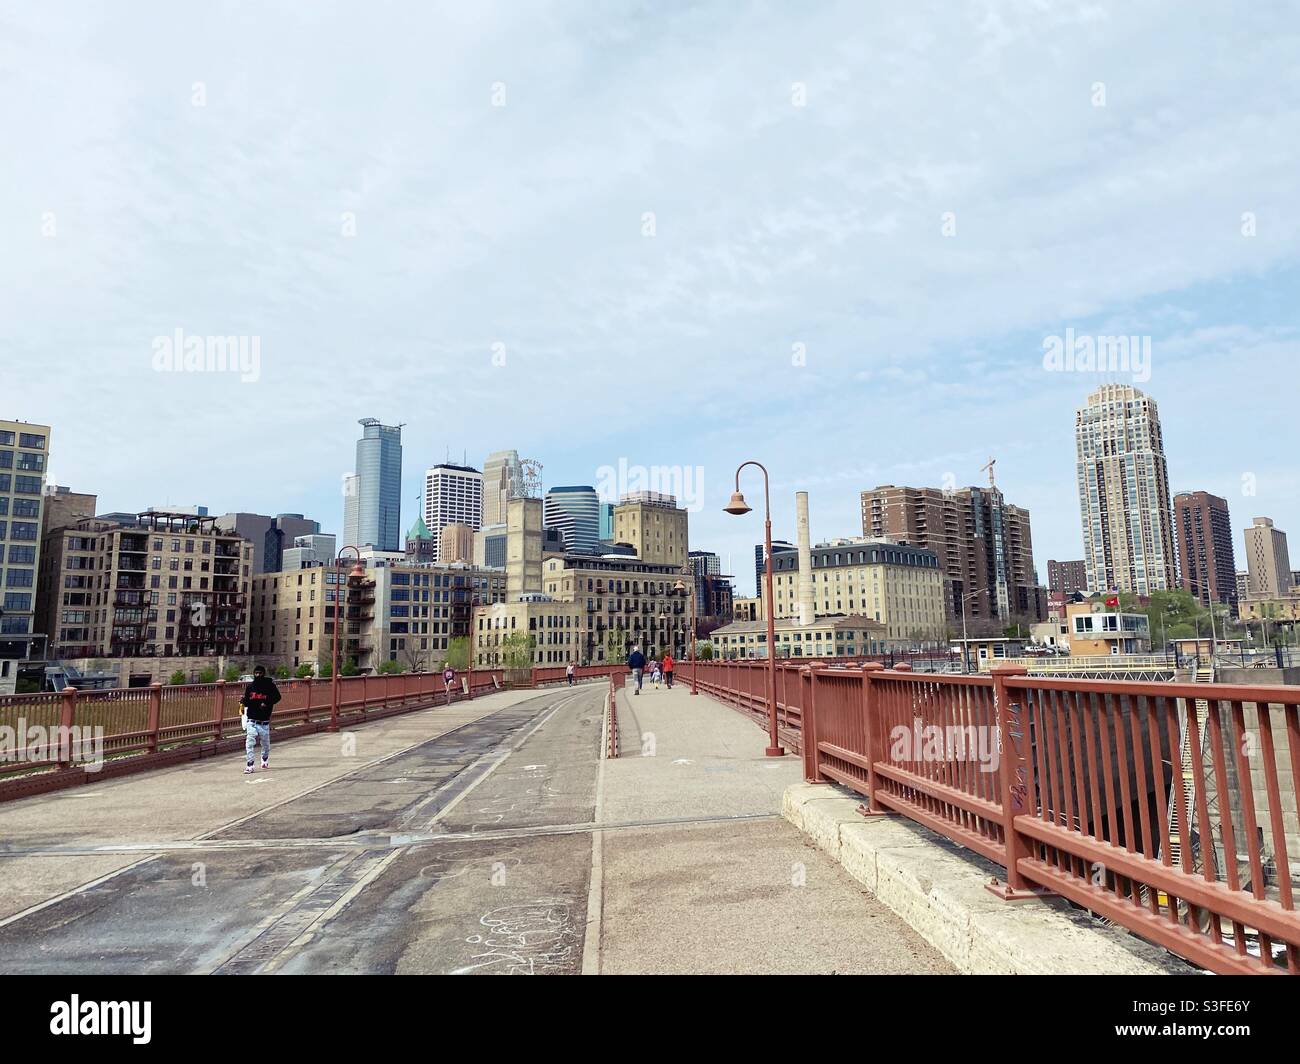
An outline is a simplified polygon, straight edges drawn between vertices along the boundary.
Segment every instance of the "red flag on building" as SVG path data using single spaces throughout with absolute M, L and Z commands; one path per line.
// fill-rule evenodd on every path
M 1117 596 L 1107 597 L 1104 604 L 1109 608 L 1119 608 L 1119 600 Z

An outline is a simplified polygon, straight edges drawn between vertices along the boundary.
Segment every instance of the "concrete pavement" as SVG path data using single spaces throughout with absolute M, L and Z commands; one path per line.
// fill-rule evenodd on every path
M 798 757 L 765 758 L 767 736 L 750 720 L 679 682 L 672 691 L 647 685 L 639 697 L 624 689 L 619 698 L 621 758 L 604 762 L 597 816 L 602 826 L 596 877 L 601 883 L 599 950 L 585 970 L 603 973 L 950 973 L 948 963 L 779 815 L 785 788 L 803 776 Z M 677 820 L 654 827 L 615 827 Z
M 55 972 L 576 974 L 580 972 L 919 972 L 951 970 L 942 959 L 779 815 L 783 790 L 800 775 L 797 759 L 764 759 L 765 736 L 750 721 L 709 699 L 664 689 L 620 698 L 624 757 L 612 762 L 600 759 L 604 684 L 488 695 L 473 702 L 380 720 L 347 734 L 311 736 L 273 749 L 271 771 L 245 777 L 239 756 L 195 763 L 0 806 L 0 972 Z

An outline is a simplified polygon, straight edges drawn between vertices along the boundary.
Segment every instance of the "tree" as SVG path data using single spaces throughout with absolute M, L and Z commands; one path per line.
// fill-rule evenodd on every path
M 1158 647 L 1160 640 L 1187 639 L 1196 638 L 1199 632 L 1208 637 L 1210 633 L 1210 611 L 1204 608 L 1195 596 L 1182 588 L 1152 592 L 1145 604 L 1140 603 L 1135 595 L 1123 591 L 1118 596 L 1121 611 L 1142 614 L 1147 617 L 1153 645 Z M 1226 607 L 1215 603 L 1214 626 L 1216 633 L 1225 634 L 1227 630 Z
M 187 680 L 186 673 L 179 669 L 172 673 L 168 681 L 168 685 L 184 685 Z
M 303 679 L 312 676 L 313 672 L 313 668 L 311 664 L 307 663 L 303 663 L 297 667 L 293 675 L 299 679 Z
M 697 660 L 703 660 L 707 661 L 713 659 L 713 647 L 711 642 L 707 641 L 700 641 L 697 645 Z
M 406 666 L 401 661 L 395 660 L 386 660 L 379 665 L 378 672 L 385 675 L 396 674 L 400 674 L 406 671 Z
M 608 661 L 621 662 L 626 657 L 628 649 L 628 639 L 626 631 L 620 626 L 613 626 L 607 630 L 606 643 L 606 657 Z
M 217 670 L 213 667 L 207 667 L 199 671 L 198 682 L 202 684 L 208 684 L 215 683 L 218 675 Z
M 348 659 L 341 668 L 340 675 L 345 677 L 359 675 L 359 670 L 354 659 Z
M 536 640 L 534 635 L 522 632 L 515 632 L 504 638 L 501 645 L 502 661 L 505 667 L 511 669 L 526 669 L 531 667 L 536 644 Z
M 287 665 L 281 664 L 275 668 L 274 672 L 275 678 L 283 680 L 290 678 L 291 672 Z
M 468 666 L 470 651 L 470 642 L 469 637 L 461 636 L 451 639 L 446 654 L 446 659 L 450 664 L 452 668 L 458 671 L 464 671 Z
M 243 671 L 240 665 L 232 662 L 227 665 L 224 671 L 222 678 L 228 682 L 233 682 L 238 680 Z
M 412 645 L 408 646 L 404 644 L 401 649 L 402 659 L 406 670 L 412 672 L 423 672 L 428 671 L 429 657 L 429 651 L 421 650 L 414 646 L 414 640 L 408 640 Z
M 333 672 L 333 668 L 332 661 L 328 660 L 324 660 L 319 663 L 316 675 L 320 678 L 332 678 Z

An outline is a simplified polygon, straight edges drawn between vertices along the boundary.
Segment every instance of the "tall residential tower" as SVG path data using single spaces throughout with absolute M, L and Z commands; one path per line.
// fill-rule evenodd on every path
M 1093 591 L 1122 591 L 1140 595 L 1177 587 L 1175 547 L 1166 460 L 1156 402 L 1130 385 L 1105 384 L 1089 395 L 1085 405 L 1076 411 L 1076 445 L 1077 479 L 1089 589 Z

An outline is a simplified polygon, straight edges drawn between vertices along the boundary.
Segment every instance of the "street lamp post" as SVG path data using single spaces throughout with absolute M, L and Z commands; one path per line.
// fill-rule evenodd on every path
M 778 743 L 777 722 L 775 641 L 772 540 L 771 536 L 770 483 L 768 472 L 764 466 L 756 461 L 751 460 L 743 463 L 736 469 L 735 490 L 730 502 L 723 510 L 738 517 L 752 511 L 746 503 L 739 487 L 740 472 L 747 466 L 752 465 L 760 469 L 764 475 L 765 498 L 766 601 L 767 655 L 767 683 L 769 714 L 769 745 L 765 751 L 766 756 L 779 757 L 786 753 Z
M 698 695 L 696 680 L 696 661 L 697 647 L 695 601 L 694 578 L 692 573 L 692 586 L 688 589 L 684 581 L 685 573 L 682 579 L 678 579 L 674 589 L 687 593 L 690 601 L 690 637 L 689 658 L 691 666 L 691 695 Z
M 966 602 L 982 594 L 986 594 L 988 589 L 982 588 L 963 595 L 961 599 L 962 627 L 963 634 L 962 643 L 963 675 L 969 674 L 968 644 L 967 639 L 967 625 Z
M 341 578 L 342 560 L 344 552 L 350 550 L 356 552 L 356 562 L 348 579 L 357 578 L 364 579 L 365 573 L 359 548 L 348 544 L 340 550 L 334 561 L 335 580 L 334 585 L 335 605 L 332 647 L 331 706 L 330 722 L 327 730 L 336 733 L 339 729 L 339 670 L 338 648 L 343 582 Z

